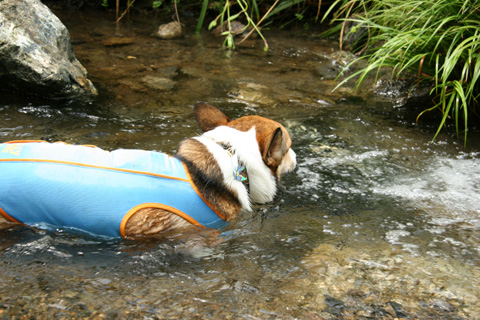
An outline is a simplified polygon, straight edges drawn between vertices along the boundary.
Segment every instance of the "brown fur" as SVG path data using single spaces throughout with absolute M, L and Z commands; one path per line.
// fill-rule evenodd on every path
M 204 198 L 209 203 L 214 206 L 214 209 L 225 217 L 227 221 L 231 221 L 237 216 L 241 206 L 236 195 L 225 186 L 223 182 L 223 175 L 214 158 L 207 150 L 205 146 L 196 140 L 192 139 L 185 139 L 180 145 L 176 156 L 186 164 L 193 181 Z
M 209 131 L 219 126 L 224 125 L 228 125 L 226 124 L 232 120 L 221 112 L 221 111 L 214 107 L 207 104 L 201 103 L 195 106 L 194 112 L 197 122 L 202 130 L 204 132 Z
M 161 233 L 165 233 L 171 230 L 188 228 L 191 224 L 179 216 L 164 210 L 155 208 L 144 208 L 135 213 L 128 221 L 125 228 L 125 234 L 127 238 L 150 237 Z
M 241 131 L 249 131 L 253 126 L 255 127 L 257 140 L 259 144 L 259 148 L 265 163 L 278 178 L 280 180 L 280 174 L 276 171 L 292 143 L 291 139 L 286 129 L 279 123 L 271 119 L 255 115 L 247 116 L 232 120 L 225 115 L 213 106 L 206 104 L 197 104 L 195 107 L 195 113 L 198 122 L 203 121 L 203 117 L 197 115 L 205 113 L 208 114 L 208 128 L 214 127 L 214 114 L 217 118 L 216 123 L 219 125 L 226 125 Z M 202 125 L 199 126 L 203 129 Z
M 0 216 L 0 230 L 6 229 L 18 224 L 11 222 L 6 219 L 1 215 Z

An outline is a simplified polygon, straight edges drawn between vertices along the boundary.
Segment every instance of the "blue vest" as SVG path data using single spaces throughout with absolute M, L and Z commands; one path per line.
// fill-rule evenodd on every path
M 162 153 L 142 150 L 117 150 L 110 152 L 96 147 L 70 145 L 62 143 L 50 143 L 38 141 L 14 141 L 0 145 L 0 214 L 9 220 L 42 228 L 74 229 L 93 234 L 110 237 L 124 237 L 126 223 L 134 213 L 143 208 L 160 208 L 178 215 L 195 225 L 218 229 L 227 224 L 223 216 L 215 212 L 209 204 L 205 202 L 193 183 L 185 166 L 180 160 Z

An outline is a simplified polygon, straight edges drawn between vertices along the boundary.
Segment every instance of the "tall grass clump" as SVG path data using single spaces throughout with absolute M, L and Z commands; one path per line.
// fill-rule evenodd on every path
M 466 0 L 335 0 L 325 16 L 334 12 L 332 22 L 337 22 L 342 33 L 347 22 L 354 25 L 350 33 L 366 30 L 357 44 L 357 53 L 362 54 L 354 63 L 360 60 L 367 60 L 366 66 L 348 77 L 338 85 L 340 86 L 353 78 L 357 78 L 357 87 L 364 81 L 367 75 L 375 72 L 377 77 L 381 70 L 391 70 L 393 77 L 408 77 L 414 75 L 418 84 L 426 84 L 431 86 L 430 92 L 434 102 L 433 106 L 420 113 L 418 117 L 428 111 L 439 110 L 443 113 L 434 140 L 450 118 L 456 124 L 457 136 L 460 137 L 460 129 L 464 129 L 464 140 L 466 144 L 469 116 L 475 113 L 480 92 L 480 1 Z

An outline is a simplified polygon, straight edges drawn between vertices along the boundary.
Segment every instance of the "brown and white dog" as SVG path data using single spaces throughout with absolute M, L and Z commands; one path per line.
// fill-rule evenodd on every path
M 222 220 L 229 221 L 235 219 L 242 210 L 251 212 L 253 203 L 264 203 L 272 201 L 276 193 L 280 176 L 293 170 L 296 165 L 296 155 L 291 148 L 292 142 L 287 130 L 279 122 L 260 116 L 246 116 L 232 120 L 218 109 L 208 104 L 202 103 L 195 106 L 194 111 L 197 122 L 204 133 L 200 136 L 183 140 L 180 144 L 175 157 L 180 160 L 187 173 L 188 181 L 198 195 Z M 169 206 L 155 205 L 138 206 L 123 217 L 122 212 L 121 235 L 126 238 L 140 238 L 179 234 L 198 229 L 181 211 Z M 18 175 L 10 172 L 15 169 L 22 175 L 25 171 L 21 165 L 28 163 L 39 166 L 26 179 L 31 179 L 39 172 L 44 172 L 42 179 L 53 180 L 51 177 L 55 172 L 45 174 L 46 170 L 83 170 L 82 177 L 88 174 L 87 170 L 93 171 L 92 180 L 105 172 L 122 175 L 120 180 L 121 184 L 135 174 L 141 178 L 146 175 L 140 172 L 103 166 L 99 160 L 92 164 L 75 162 L 66 156 L 59 159 L 47 158 L 33 160 L 28 157 L 28 144 L 3 144 L 3 151 L 20 154 L 23 145 L 26 159 L 15 159 L 15 155 L 0 157 L 0 167 L 5 172 L 0 177 L 3 181 L 16 179 Z M 22 198 L 15 200 L 5 199 L 9 196 L 4 190 L 20 183 L 12 180 L 9 187 L 8 182 L 0 186 L 0 225 L 3 219 L 12 222 L 23 222 L 7 212 L 15 212 Z M 73 215 L 76 202 L 68 199 L 66 206 L 58 211 Z M 30 197 L 46 188 L 42 185 L 32 187 L 25 197 Z M 107 152 L 110 159 L 116 151 L 110 153 L 97 148 L 93 150 L 87 151 L 103 155 Z M 88 198 L 90 194 L 82 187 L 81 192 L 85 192 L 80 198 Z M 114 202 L 122 196 L 109 192 Z M 40 148 L 54 148 L 53 144 L 40 144 Z M 79 146 L 71 151 L 61 151 L 65 154 L 79 151 Z M 42 210 L 46 205 L 39 200 L 38 208 Z M 48 198 L 51 194 L 43 193 L 39 198 Z M 69 171 L 61 176 L 70 176 Z M 78 191 L 69 191 L 75 196 Z M 78 183 L 85 183 L 80 178 Z M 36 199 L 29 199 L 34 204 Z M 67 187 L 56 188 L 62 190 Z M 88 180 L 89 185 L 94 184 Z M 91 216 L 95 218 L 96 213 Z
M 291 149 L 292 141 L 285 127 L 273 120 L 259 116 L 246 116 L 232 120 L 221 111 L 210 104 L 196 104 L 194 111 L 197 122 L 204 133 L 200 136 L 183 140 L 178 149 L 176 156 L 186 164 L 194 182 L 206 201 L 214 205 L 216 211 L 221 213 L 228 221 L 235 219 L 242 210 L 251 211 L 252 203 L 262 204 L 272 201 L 277 191 L 277 185 L 282 175 L 292 171 L 296 165 L 296 153 Z M 165 211 L 153 209 L 145 209 L 140 211 L 132 217 L 126 227 L 126 234 L 131 237 L 145 236 L 161 232 L 183 230 L 192 226 L 185 219 Z M 238 180 L 233 173 L 231 154 L 224 146 L 232 147 L 238 157 L 238 161 L 244 164 L 248 177 L 248 186 Z

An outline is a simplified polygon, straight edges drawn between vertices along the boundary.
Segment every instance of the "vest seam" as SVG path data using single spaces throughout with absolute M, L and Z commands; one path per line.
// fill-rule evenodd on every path
M 208 201 L 205 198 L 200 192 L 197 187 L 193 182 L 193 180 L 186 164 L 182 161 L 181 161 L 187 176 L 188 180 L 188 181 L 193 189 L 196 193 L 209 208 L 221 219 L 225 221 L 227 221 L 225 216 L 222 214 Z
M 18 159 L 13 158 L 9 159 L 0 159 L 0 162 L 23 162 L 40 163 L 44 163 L 65 165 L 83 167 L 95 169 L 99 169 L 115 171 L 127 173 L 137 174 L 151 176 L 159 178 L 163 178 L 181 181 L 186 182 L 190 182 L 188 178 L 187 179 L 178 177 L 171 176 L 149 172 L 144 171 L 127 169 L 111 167 L 91 165 L 77 162 L 56 160 L 40 159 Z

